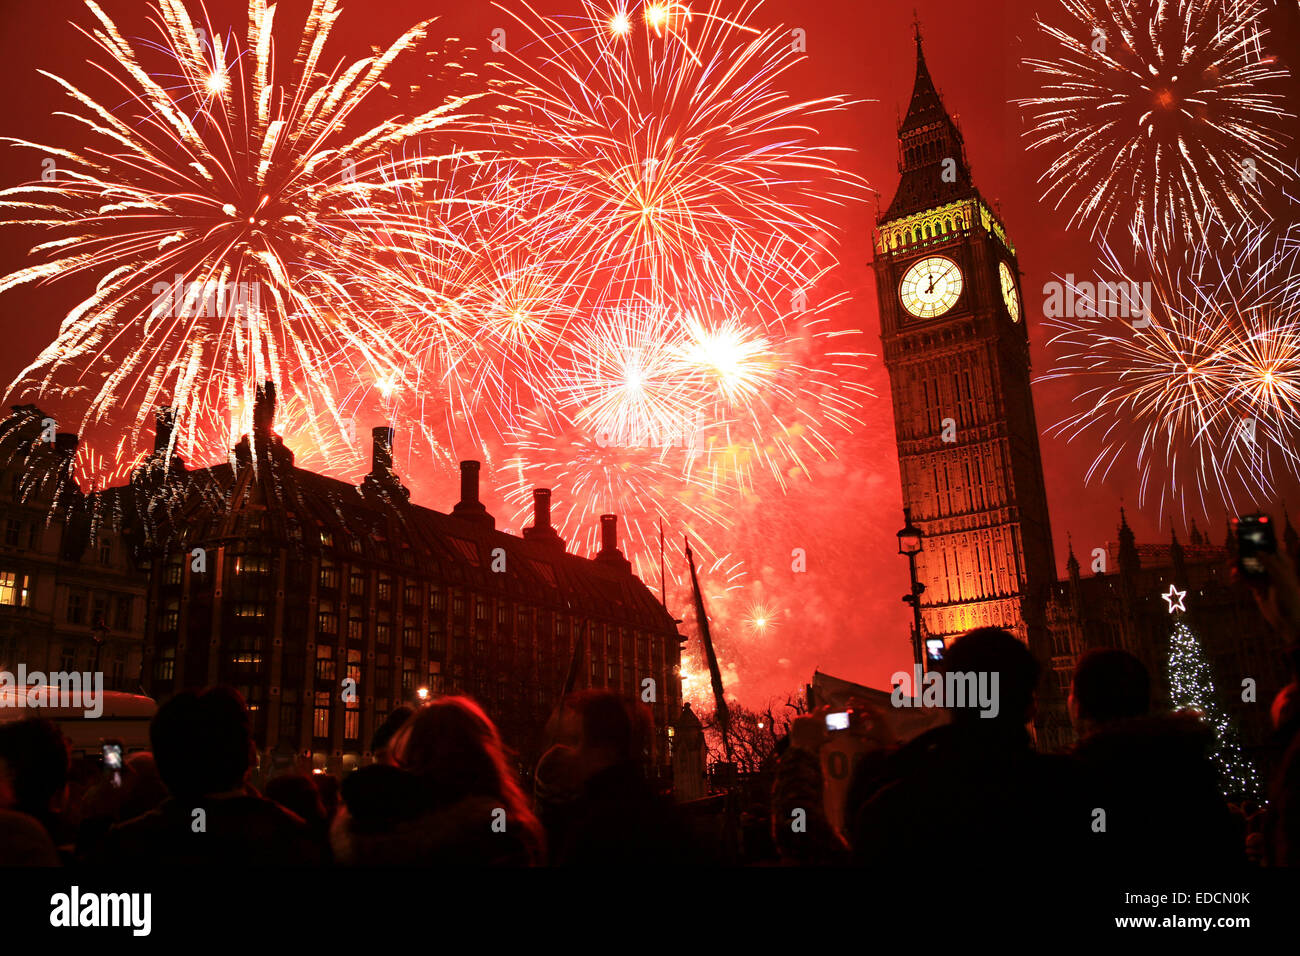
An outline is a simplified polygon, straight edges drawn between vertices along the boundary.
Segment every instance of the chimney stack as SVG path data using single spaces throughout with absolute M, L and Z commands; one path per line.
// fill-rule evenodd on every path
M 460 461 L 461 479 L 461 499 L 454 507 L 452 512 L 453 516 L 486 526 L 491 529 L 495 529 L 495 521 L 479 500 L 479 474 L 481 466 L 480 461 Z
M 393 454 L 394 430 L 391 426 L 385 425 L 372 428 L 372 468 L 362 481 L 362 487 L 385 496 L 391 496 L 393 492 L 397 492 L 404 498 L 409 499 L 411 493 L 400 481 L 393 469 Z
M 533 492 L 534 508 L 534 521 L 533 526 L 523 530 L 523 537 L 527 540 L 545 544 L 558 545 L 561 551 L 565 549 L 565 541 L 560 537 L 551 524 L 550 509 L 551 490 L 547 488 L 535 488 Z
M 276 387 L 274 382 L 269 380 L 258 386 L 256 391 L 253 417 L 254 439 L 260 445 L 266 445 L 270 440 L 272 434 L 276 403 Z
M 602 545 L 601 549 L 597 556 L 597 560 L 630 572 L 631 567 L 629 562 L 618 548 L 617 516 L 612 514 L 604 514 L 600 516 Z
M 390 426 L 385 425 L 372 428 L 372 474 L 379 475 L 393 472 L 393 451 L 394 429 Z
M 176 417 L 176 409 L 169 406 L 160 406 L 154 411 L 155 424 L 154 452 L 158 455 L 163 455 L 167 453 L 172 441 Z

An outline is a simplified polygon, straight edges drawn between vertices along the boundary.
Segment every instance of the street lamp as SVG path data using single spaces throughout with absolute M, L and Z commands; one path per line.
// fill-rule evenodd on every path
M 914 661 L 917 667 L 923 671 L 925 662 L 922 646 L 922 628 L 920 608 L 920 597 L 926 586 L 917 580 L 916 557 L 923 550 L 923 532 L 912 524 L 910 508 L 904 507 L 905 526 L 897 532 L 899 547 L 898 553 L 908 557 L 911 586 L 910 593 L 903 596 L 902 601 L 912 606 L 914 621 L 912 640 Z
M 421 687 L 416 690 L 417 698 L 422 702 L 428 701 L 429 693 L 429 689 L 426 687 Z

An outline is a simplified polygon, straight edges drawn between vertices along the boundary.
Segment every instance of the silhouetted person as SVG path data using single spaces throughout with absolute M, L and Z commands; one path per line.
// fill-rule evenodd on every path
M 588 690 L 569 696 L 563 705 L 575 719 L 578 737 L 574 758 L 581 791 L 571 807 L 571 820 L 553 857 L 558 864 L 631 866 L 688 862 L 689 848 L 682 825 L 673 803 L 656 793 L 641 768 L 648 737 L 649 722 L 643 710 L 607 690 Z
M 302 819 L 307 825 L 318 845 L 328 847 L 330 821 L 319 791 L 310 776 L 299 773 L 285 773 L 272 778 L 264 787 L 264 796 Z
M 341 802 L 339 779 L 330 773 L 313 773 L 310 778 L 318 793 L 325 811 L 327 823 L 332 824 Z
M 874 790 L 856 812 L 850 839 L 855 863 L 874 866 L 932 865 L 939 858 L 967 868 L 1006 867 L 1020 869 L 1072 862 L 1090 824 L 1067 758 L 1035 754 L 1026 725 L 1034 715 L 1034 694 L 1041 669 L 1024 644 L 1003 629 L 981 628 L 958 638 L 946 651 L 941 674 L 981 675 L 991 691 L 991 674 L 998 674 L 997 712 L 971 705 L 959 706 L 952 699 L 944 700 L 951 722 L 921 734 L 886 758 L 874 772 Z
M 158 711 L 151 724 L 150 737 L 158 772 L 170 795 L 159 808 L 109 830 L 97 861 L 111 865 L 164 866 L 251 866 L 319 864 L 325 859 L 324 848 L 315 842 L 303 819 L 253 792 L 245 783 L 256 756 L 246 708 L 237 691 L 218 687 L 198 693 L 184 692 L 170 699 Z
M 167 791 L 158 774 L 153 755 L 148 752 L 137 752 L 127 757 L 119 774 L 113 775 L 100 771 L 96 779 L 85 791 L 81 799 L 81 815 L 77 830 L 77 858 L 83 861 L 93 858 L 100 852 L 104 838 L 112 826 L 135 818 L 160 806 L 167 799 Z
M 442 697 L 418 710 L 390 740 L 392 764 L 375 764 L 350 774 L 342 783 L 343 804 L 331 829 L 331 841 L 339 863 L 367 865 L 507 866 L 542 864 L 546 855 L 542 827 L 532 813 L 507 758 L 507 751 L 495 726 L 476 703 L 464 697 Z
M 546 751 L 540 759 L 534 774 L 534 806 L 546 833 L 551 862 L 554 862 L 556 849 L 565 846 L 569 830 L 574 820 L 575 808 L 582 784 L 578 754 L 574 747 L 557 744 Z
M 69 775 L 70 759 L 67 743 L 62 733 L 53 722 L 40 718 L 30 718 L 0 725 L 0 775 L 8 779 L 6 790 L 10 795 L 8 809 L 22 813 L 36 820 L 65 857 L 70 857 L 74 836 L 65 819 L 63 813 Z
M 1195 714 L 1150 715 L 1150 680 L 1146 668 L 1135 656 L 1119 649 L 1100 649 L 1086 652 L 1076 667 L 1069 699 L 1070 713 L 1080 737 L 1073 754 L 1085 770 L 1093 811 L 1104 810 L 1105 830 L 1098 829 L 1089 844 L 1101 863 L 1213 866 L 1244 863 L 1245 821 L 1234 818 L 1220 791 L 1217 771 L 1206 754 L 1212 742 L 1212 729 Z

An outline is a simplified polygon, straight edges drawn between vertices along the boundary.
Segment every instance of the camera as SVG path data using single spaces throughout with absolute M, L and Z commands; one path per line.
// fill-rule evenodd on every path
M 1267 571 L 1259 556 L 1263 554 L 1276 554 L 1277 546 L 1273 523 L 1268 515 L 1260 514 L 1244 515 L 1234 519 L 1236 534 L 1239 570 L 1245 577 L 1258 580 L 1267 577 Z
M 840 731 L 847 730 L 850 725 L 850 713 L 846 711 L 826 713 L 825 722 L 828 731 Z

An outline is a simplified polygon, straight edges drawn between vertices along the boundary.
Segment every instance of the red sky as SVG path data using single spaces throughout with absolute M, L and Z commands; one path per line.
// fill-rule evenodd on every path
M 1032 88 L 1019 62 L 1028 43 L 1035 43 L 1032 12 L 1053 5 L 1023 1 L 973 3 L 968 0 L 768 0 L 749 18 L 753 25 L 799 27 L 807 31 L 807 59 L 791 75 L 800 99 L 837 93 L 868 101 L 852 106 L 823 136 L 856 151 L 843 164 L 863 174 L 887 203 L 897 185 L 895 124 L 910 95 L 915 66 L 911 24 L 914 6 L 921 20 L 930 72 L 964 133 L 976 183 L 987 198 L 997 201 L 1021 259 L 1035 373 L 1049 365 L 1040 298 L 1032 293 L 1055 274 L 1096 272 L 1094 252 L 1084 236 L 1066 233 L 1064 216 L 1037 201 L 1038 160 L 1024 151 L 1017 109 L 1009 101 Z M 800 687 L 816 668 L 880 686 L 908 660 L 905 562 L 897 555 L 894 533 L 901 524 L 901 504 L 888 385 L 878 357 L 871 360 L 868 380 L 879 397 L 864 410 L 865 428 L 840 444 L 841 456 L 783 499 L 757 504 L 779 510 L 785 518 L 744 556 L 763 593 L 780 611 L 769 638 L 743 646 L 725 633 L 719 636 L 720 654 L 734 666 L 736 693 L 750 702 Z M 9 1 L 0 10 L 0 87 L 8 92 L 0 109 L 0 134 L 40 140 L 54 127 L 51 112 L 64 107 L 56 85 L 36 73 L 39 67 L 77 79 L 90 76 L 83 61 L 91 45 L 68 22 L 89 23 L 89 13 L 75 0 Z M 1081 555 L 1113 538 L 1122 499 L 1140 539 L 1168 540 L 1169 528 L 1154 511 L 1138 509 L 1136 474 L 1115 473 L 1105 485 L 1086 486 L 1083 476 L 1096 450 L 1044 437 L 1042 446 L 1059 568 L 1063 568 L 1067 531 Z M 509 19 L 485 0 L 346 0 L 337 36 L 359 54 L 371 43 L 384 43 L 421 17 L 443 16 L 434 31 L 481 41 Z M 870 268 L 874 204 L 842 209 L 841 282 L 855 300 L 837 319 L 842 326 L 863 329 L 863 348 L 879 354 L 878 319 Z M 7 383 L 57 331 L 62 300 L 45 293 L 0 296 L 0 316 L 8 341 L 0 362 L 0 376 Z M 1069 383 L 1039 383 L 1034 389 L 1040 428 L 1066 415 L 1069 403 Z M 40 176 L 31 153 L 0 147 L 0 184 L 8 186 Z M 131 35 L 139 35 L 141 0 L 101 0 Z M 1300 41 L 1299 11 L 1288 3 L 1270 8 L 1271 26 Z M 206 6 L 214 23 L 242 23 L 243 2 L 214 0 Z M 7 273 L 21 261 L 23 246 L 8 234 L 0 234 L 0 270 Z M 802 576 L 787 574 L 792 547 L 808 549 L 809 571 Z M 570 0 L 533 0 L 543 12 L 576 7 Z M 302 2 L 286 2 L 279 16 L 300 23 Z M 456 496 L 451 485 L 430 506 L 447 509 Z M 1216 540 L 1223 538 L 1223 515 L 1217 515 L 1209 529 Z M 1273 52 L 1284 55 L 1300 45 L 1273 43 Z M 1291 103 L 1300 102 L 1294 81 Z

